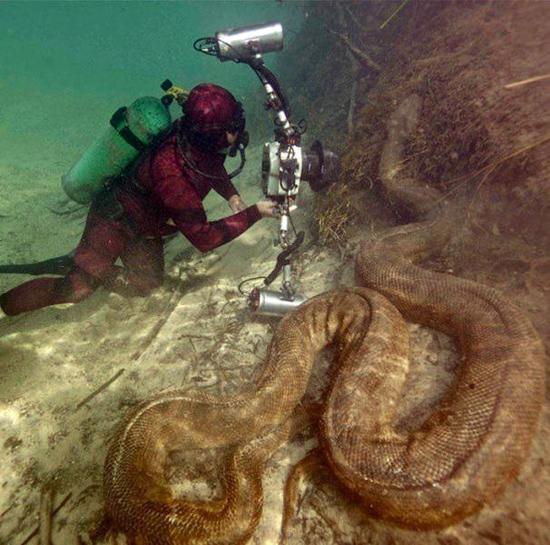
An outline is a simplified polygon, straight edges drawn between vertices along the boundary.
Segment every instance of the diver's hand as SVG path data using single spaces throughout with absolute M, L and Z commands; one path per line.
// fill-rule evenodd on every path
M 262 217 L 269 217 L 273 218 L 278 217 L 279 213 L 278 212 L 278 206 L 276 202 L 272 200 L 267 200 L 263 201 L 259 201 L 256 205 Z
M 248 207 L 247 206 L 244 202 L 239 195 L 234 195 L 229 198 L 228 203 L 230 207 L 234 214 L 235 214 L 244 210 Z

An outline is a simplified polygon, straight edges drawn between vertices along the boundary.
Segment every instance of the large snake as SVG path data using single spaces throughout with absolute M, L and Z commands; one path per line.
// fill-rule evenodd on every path
M 544 347 L 530 322 L 517 307 L 493 289 L 458 278 L 421 269 L 412 263 L 440 247 L 449 229 L 425 222 L 391 230 L 388 235 L 363 243 L 356 257 L 356 279 L 362 287 L 334 291 L 315 297 L 282 320 L 271 343 L 266 362 L 252 383 L 235 396 L 220 398 L 202 393 L 166 392 L 142 403 L 121 423 L 108 452 L 104 478 L 106 527 L 125 533 L 131 543 L 142 545 L 227 544 L 245 543 L 253 533 L 262 511 L 262 473 L 265 462 L 292 431 L 316 354 L 329 344 L 335 347 L 332 377 L 319 427 L 321 448 L 332 471 L 363 503 L 371 514 L 409 529 L 441 528 L 475 512 L 499 493 L 520 468 L 533 437 L 544 396 Z M 416 430 L 400 434 L 393 424 L 408 370 L 408 339 L 403 317 L 444 332 L 453 337 L 464 358 L 459 377 L 433 414 Z M 165 477 L 172 451 L 210 448 L 227 447 L 222 477 L 223 496 L 213 501 L 192 501 L 173 497 Z M 390 143 L 382 154 L 381 176 L 389 189 L 396 186 L 393 166 L 399 159 L 407 133 L 405 122 L 418 114 L 418 99 L 412 96 L 399 116 L 390 120 Z M 414 183 L 407 190 L 411 202 L 424 204 Z
M 422 225 L 401 229 L 385 238 L 363 244 L 357 256 L 357 279 L 364 287 L 334 291 L 316 297 L 283 319 L 271 343 L 267 361 L 261 373 L 245 391 L 224 399 L 204 394 L 166 392 L 143 403 L 124 420 L 108 452 L 105 474 L 106 515 L 111 526 L 142 545 L 243 543 L 251 536 L 263 508 L 261 479 L 264 462 L 290 432 L 291 418 L 304 394 L 316 354 L 329 344 L 335 346 L 336 370 L 321 421 L 321 443 L 331 468 L 342 482 L 362 499 L 372 514 L 405 527 L 423 529 L 446 526 L 478 510 L 503 489 L 526 456 L 542 404 L 544 383 L 542 342 L 520 310 L 494 290 L 469 281 L 423 270 L 408 261 L 433 245 L 433 230 Z M 392 426 L 408 367 L 408 339 L 402 316 L 452 335 L 464 357 L 462 370 L 453 389 L 419 430 L 398 435 Z M 172 450 L 223 447 L 230 447 L 223 472 L 224 497 L 211 502 L 194 502 L 172 497 L 164 474 Z

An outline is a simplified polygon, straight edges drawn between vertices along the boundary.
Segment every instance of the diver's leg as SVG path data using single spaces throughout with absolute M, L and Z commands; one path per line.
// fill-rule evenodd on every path
M 114 265 L 115 261 L 125 249 L 132 235 L 126 226 L 120 222 L 108 220 L 94 214 L 90 214 L 81 240 L 75 252 L 74 259 L 75 266 L 64 278 L 53 278 L 49 277 L 36 279 L 24 283 L 0 296 L 0 306 L 7 315 L 14 315 L 61 303 L 73 303 L 81 301 L 93 293 L 95 289 L 115 273 L 116 269 Z
M 8 291 L 0 296 L 0 306 L 7 316 L 12 316 L 57 304 L 78 302 L 89 296 L 94 291 L 98 284 L 94 279 L 82 271 L 73 270 L 65 278 L 49 277 L 34 279 L 24 283 Z
M 119 274 L 104 283 L 107 288 L 126 296 L 146 296 L 154 289 L 162 285 L 164 273 L 164 254 L 162 238 L 145 239 L 141 236 L 129 241 L 120 257 L 124 265 L 124 269 L 119 269 Z

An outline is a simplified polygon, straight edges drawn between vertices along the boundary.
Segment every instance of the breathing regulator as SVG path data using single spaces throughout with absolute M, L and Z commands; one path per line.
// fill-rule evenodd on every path
M 323 191 L 336 181 L 340 170 L 340 162 L 336 154 L 324 148 L 321 142 L 315 141 L 307 152 L 301 145 L 301 139 L 306 129 L 304 120 L 294 125 L 290 120 L 291 111 L 288 100 L 275 76 L 264 64 L 263 54 L 283 50 L 283 29 L 281 23 L 269 23 L 219 31 L 212 37 L 200 38 L 193 43 L 196 51 L 218 58 L 221 62 L 230 61 L 247 64 L 257 75 L 267 94 L 266 110 L 274 112 L 274 141 L 265 143 L 263 148 L 261 177 L 262 189 L 266 197 L 277 202 L 280 220 L 278 243 L 282 250 L 279 255 L 274 269 L 264 280 L 264 286 L 253 288 L 248 297 L 248 304 L 252 311 L 259 314 L 280 316 L 295 308 L 305 301 L 306 297 L 297 293 L 292 283 L 291 256 L 304 241 L 304 231 L 296 233 L 290 213 L 297 209 L 297 199 L 301 182 L 308 182 L 314 192 Z M 278 292 L 268 288 L 282 271 L 283 275 L 282 286 Z

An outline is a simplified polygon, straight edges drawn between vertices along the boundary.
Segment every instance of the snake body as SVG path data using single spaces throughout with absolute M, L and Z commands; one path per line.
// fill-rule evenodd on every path
M 494 290 L 472 282 L 423 270 L 410 262 L 436 243 L 437 231 L 422 225 L 401 229 L 384 238 L 364 243 L 357 254 L 356 274 L 360 287 L 329 292 L 315 297 L 282 320 L 270 346 L 267 361 L 254 381 L 238 395 L 220 398 L 202 393 L 166 392 L 144 402 L 123 420 L 108 451 L 104 478 L 106 518 L 113 529 L 125 533 L 131 542 L 147 545 L 230 544 L 247 542 L 256 527 L 262 510 L 262 472 L 266 460 L 291 431 L 292 415 L 306 390 L 315 355 L 327 345 L 335 346 L 335 368 L 320 426 L 320 439 L 327 461 L 339 479 L 359 497 L 371 514 L 408 528 L 421 529 L 444 527 L 478 510 L 502 490 L 526 457 L 542 404 L 544 387 L 544 350 L 535 330 L 519 309 Z M 453 388 L 434 413 L 418 430 L 405 434 L 396 432 L 392 424 L 408 371 L 408 337 L 402 316 L 452 335 L 463 354 L 462 371 Z M 227 453 L 222 474 L 223 496 L 208 503 L 173 498 L 166 479 L 167 464 L 172 450 L 226 447 Z
M 430 252 L 445 231 L 425 222 L 398 229 L 377 241 L 365 242 L 357 254 L 356 281 L 388 297 L 406 319 L 444 332 L 454 339 L 462 355 L 463 362 L 458 379 L 438 408 L 419 429 L 403 437 L 382 439 L 367 446 L 349 446 L 332 440 L 339 424 L 341 406 L 337 387 L 330 396 L 328 417 L 324 420 L 330 460 L 339 477 L 371 505 L 373 511 L 383 518 L 410 528 L 425 529 L 447 526 L 475 512 L 501 492 L 509 480 L 517 474 L 528 452 L 544 399 L 545 352 L 537 332 L 522 311 L 494 289 L 446 274 L 434 273 L 415 266 L 413 260 Z M 347 403 L 358 402 L 357 397 Z
M 343 484 L 352 490 L 372 515 L 410 529 L 443 528 L 473 513 L 498 495 L 519 470 L 528 453 L 544 398 L 544 347 L 531 323 L 516 306 L 490 287 L 420 268 L 413 263 L 439 250 L 448 239 L 453 223 L 450 219 L 433 224 L 425 221 L 400 227 L 361 245 L 356 258 L 357 288 L 333 291 L 314 297 L 282 320 L 270 345 L 267 360 L 251 384 L 234 396 L 220 398 L 202 393 L 172 392 L 159 394 L 137 406 L 122 422 L 109 449 L 104 472 L 105 528 L 125 533 L 132 545 L 231 545 L 246 542 L 254 531 L 262 510 L 262 475 L 264 464 L 279 444 L 291 435 L 316 355 L 327 345 L 335 347 L 331 381 L 319 427 L 320 442 L 326 461 Z M 408 336 L 403 317 L 451 335 L 464 356 L 459 377 L 433 414 L 418 429 L 405 433 L 395 428 L 395 417 L 408 373 Z M 388 137 L 380 159 L 380 179 L 388 196 L 418 218 L 427 218 L 439 195 L 402 173 L 403 153 L 419 119 L 421 98 L 411 94 L 389 118 L 387 127 Z M 223 495 L 212 501 L 192 501 L 173 497 L 166 477 L 172 451 L 226 447 L 222 477 Z

